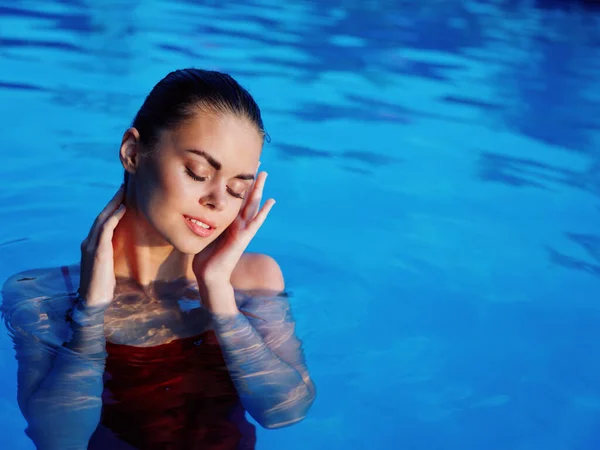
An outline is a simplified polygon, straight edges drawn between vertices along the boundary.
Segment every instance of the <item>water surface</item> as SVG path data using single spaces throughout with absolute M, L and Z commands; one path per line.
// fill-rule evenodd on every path
M 267 191 L 279 201 L 251 248 L 273 255 L 283 267 L 319 397 L 305 422 L 280 431 L 259 430 L 259 448 L 462 450 L 592 450 L 600 443 L 599 285 L 600 281 L 600 12 L 582 2 L 520 1 L 273 1 L 196 2 L 159 0 L 96 3 L 85 0 L 57 1 L 16 1 L 0 6 L 0 116 L 2 120 L 0 212 L 0 279 L 30 267 L 56 266 L 77 260 L 79 245 L 93 219 L 122 179 L 117 156 L 121 136 L 152 86 L 171 69 L 191 66 L 228 71 L 250 90 L 261 106 L 272 142 L 266 146 L 262 164 L 270 173 Z M 31 449 L 16 402 L 16 362 L 5 332 L 0 337 L 0 422 L 10 449 Z

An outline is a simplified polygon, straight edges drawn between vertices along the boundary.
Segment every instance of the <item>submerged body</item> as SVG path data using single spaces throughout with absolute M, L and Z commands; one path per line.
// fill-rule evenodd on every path
M 68 316 L 74 297 L 73 287 L 78 285 L 79 265 L 66 267 L 35 270 L 16 275 L 7 281 L 3 289 L 3 313 L 14 340 L 19 360 L 18 398 L 20 406 L 29 423 L 27 433 L 40 448 L 76 448 L 89 438 L 89 449 L 253 449 L 256 439 L 254 427 L 245 416 L 246 411 L 226 362 L 211 315 L 202 305 L 197 285 L 193 280 L 182 279 L 171 282 L 157 282 L 143 288 L 130 279 L 118 278 L 113 302 L 104 315 L 104 345 L 87 355 L 70 351 L 64 346 L 72 334 Z M 263 423 L 267 427 L 285 426 L 303 418 L 312 401 L 314 390 L 305 365 L 300 342 L 296 337 L 287 297 L 281 293 L 252 288 L 253 281 L 245 276 L 244 264 L 253 264 L 264 255 L 245 254 L 234 280 L 246 290 L 236 290 L 236 303 L 249 325 L 259 331 L 266 347 L 297 370 L 307 388 L 306 393 L 279 406 L 285 417 L 282 423 Z M 259 349 L 240 346 L 236 349 L 249 361 L 259 353 Z M 279 382 L 285 384 L 298 382 L 293 375 L 280 373 Z M 270 394 L 256 383 L 257 397 Z M 43 386 L 50 376 L 59 382 Z M 262 366 L 261 361 L 253 361 L 257 371 Z M 251 367 L 243 378 L 253 378 Z M 272 361 L 263 361 L 275 368 Z
M 13 276 L 4 285 L 2 311 L 14 341 L 18 368 L 18 403 L 28 423 L 27 433 L 39 449 L 128 448 L 151 449 L 224 449 L 254 448 L 254 431 L 243 415 L 246 411 L 264 428 L 282 427 L 301 421 L 314 401 L 315 393 L 294 328 L 281 270 L 274 258 L 245 251 L 263 223 L 275 201 L 270 198 L 260 206 L 267 173 L 258 171 L 265 134 L 259 108 L 249 93 L 227 74 L 196 69 L 186 69 L 169 73 L 151 91 L 121 141 L 119 157 L 126 174 L 123 184 L 97 217 L 82 244 L 80 264 L 62 268 L 32 270 Z

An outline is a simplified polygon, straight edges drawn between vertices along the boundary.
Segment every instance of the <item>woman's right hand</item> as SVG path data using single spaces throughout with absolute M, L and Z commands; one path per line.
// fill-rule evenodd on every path
M 106 308 L 113 301 L 116 282 L 114 268 L 114 255 L 112 241 L 114 230 L 125 213 L 124 196 L 124 186 L 121 187 L 95 220 L 88 235 L 81 245 L 81 259 L 79 295 L 82 299 L 86 307 L 95 308 Z

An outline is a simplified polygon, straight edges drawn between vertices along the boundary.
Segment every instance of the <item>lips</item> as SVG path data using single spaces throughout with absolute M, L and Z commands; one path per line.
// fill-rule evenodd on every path
M 183 215 L 185 222 L 192 232 L 201 237 L 206 237 L 210 235 L 214 231 L 215 227 L 213 223 L 201 218 L 191 216 Z

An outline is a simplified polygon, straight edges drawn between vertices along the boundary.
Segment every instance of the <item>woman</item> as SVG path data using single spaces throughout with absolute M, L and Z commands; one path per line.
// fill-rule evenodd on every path
M 28 423 L 26 432 L 39 449 L 93 448 L 186 449 L 254 449 L 255 429 L 245 418 L 245 410 L 264 428 L 284 427 L 302 420 L 315 399 L 315 388 L 309 376 L 284 291 L 284 280 L 278 264 L 267 255 L 246 253 L 245 249 L 266 218 L 274 202 L 271 198 L 260 207 L 266 172 L 256 175 L 265 134 L 259 109 L 249 93 L 227 74 L 193 69 L 172 72 L 154 87 L 121 140 L 120 159 L 125 171 L 125 183 L 99 215 L 82 245 L 81 264 L 52 269 L 37 269 L 14 275 L 3 287 L 3 313 L 14 340 L 18 365 L 18 403 Z

